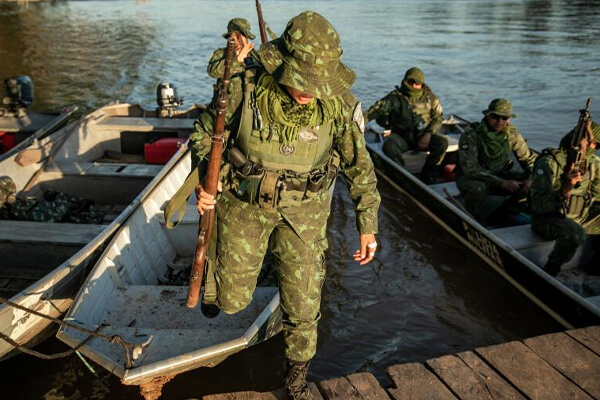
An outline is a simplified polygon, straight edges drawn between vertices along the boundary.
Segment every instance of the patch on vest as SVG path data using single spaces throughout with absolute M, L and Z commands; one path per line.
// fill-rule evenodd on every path
M 468 143 L 464 143 L 461 145 L 461 149 L 464 150 L 468 150 L 470 146 L 469 145 Z
M 282 143 L 280 146 L 280 153 L 285 156 L 290 156 L 294 154 L 296 150 L 296 147 L 293 145 L 287 145 Z
M 540 169 L 537 170 L 536 173 L 541 176 L 544 175 L 544 170 L 540 168 Z
M 358 101 L 353 112 L 352 120 L 356 122 L 359 128 L 360 132 L 364 134 L 365 128 L 365 123 L 361 105 L 360 101 L 359 103 Z
M 299 134 L 299 141 L 300 141 L 304 143 L 314 143 L 318 141 L 318 135 L 316 129 L 315 129 L 308 127 L 304 127 L 300 129 Z

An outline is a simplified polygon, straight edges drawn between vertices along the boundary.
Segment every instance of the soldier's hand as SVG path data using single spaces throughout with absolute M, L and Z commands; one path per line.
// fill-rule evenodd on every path
M 520 189 L 521 185 L 521 183 L 517 181 L 513 180 L 506 180 L 502 182 L 501 187 L 504 190 L 510 193 L 515 193 Z
M 432 133 L 428 132 L 421 137 L 418 143 L 418 146 L 419 150 L 426 150 L 429 146 L 431 138 L 431 134 Z
M 571 192 L 577 185 L 583 181 L 583 174 L 579 171 L 576 172 L 571 169 L 565 176 L 563 182 L 561 189 L 561 193 L 563 197 L 569 197 Z
M 374 258 L 377 247 L 377 243 L 374 234 L 360 234 L 360 247 L 353 255 L 354 260 L 360 263 L 360 265 L 364 265 L 370 262 Z
M 197 199 L 197 209 L 200 215 L 204 215 L 204 211 L 207 210 L 214 209 L 216 203 L 216 199 L 211 195 L 207 192 L 204 189 L 201 185 L 198 185 L 195 190 L 196 195 Z M 218 192 L 222 192 L 222 184 L 220 180 L 218 183 L 218 189 L 217 187 Z
M 254 49 L 254 45 L 250 42 L 246 42 L 239 52 L 237 54 L 237 60 L 239 63 L 243 63 L 244 61 L 248 56 L 250 52 Z
M 527 179 L 529 180 L 522 181 L 520 186 L 519 193 L 526 194 L 527 194 L 531 186 L 531 180 Z

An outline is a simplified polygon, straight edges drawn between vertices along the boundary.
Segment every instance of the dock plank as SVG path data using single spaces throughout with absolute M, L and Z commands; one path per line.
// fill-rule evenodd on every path
M 326 400 L 363 400 L 362 396 L 358 392 L 354 386 L 344 377 L 340 377 L 320 382 L 317 385 Z
M 390 400 L 389 396 L 385 390 L 371 373 L 365 373 L 357 373 L 347 376 L 348 381 L 356 388 L 364 400 Z
M 388 390 L 393 399 L 398 400 L 455 400 L 457 399 L 439 379 L 422 364 L 418 363 L 411 363 L 407 364 L 390 366 L 386 371 L 397 388 Z
M 514 388 L 496 373 L 476 355 L 471 352 L 465 352 L 455 355 L 451 355 L 427 361 L 427 365 L 429 365 L 445 384 L 449 386 L 456 395 L 462 400 L 525 400 L 525 398 Z
M 593 351 L 600 356 L 600 326 L 592 326 L 590 327 L 580 329 L 567 331 L 566 333 Z
M 482 348 L 477 348 L 476 352 L 489 363 L 522 392 L 532 400 L 562 400 L 566 399 L 577 400 L 593 400 L 585 392 L 562 375 L 524 344 L 520 342 L 513 341 L 508 343 Z
M 556 333 L 524 340 L 526 345 L 564 375 L 577 384 L 589 394 L 596 398 L 600 398 L 600 357 L 569 336 L 563 333 Z

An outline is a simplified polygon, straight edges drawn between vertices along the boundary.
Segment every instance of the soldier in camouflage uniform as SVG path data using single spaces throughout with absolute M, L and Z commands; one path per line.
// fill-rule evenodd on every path
M 231 69 L 231 73 L 232 77 L 229 86 L 229 97 L 239 97 L 234 101 L 238 102 L 241 101 L 242 91 L 242 76 L 246 66 L 252 67 L 261 62 L 258 54 L 254 49 L 254 45 L 249 40 L 255 39 L 255 35 L 251 33 L 250 23 L 246 19 L 240 18 L 234 18 L 229 21 L 227 28 L 227 33 L 223 34 L 224 38 L 234 37 L 235 41 L 235 55 Z M 207 72 L 210 77 L 217 79 L 217 84 L 224 75 L 226 48 L 219 48 L 212 55 L 208 63 Z
M 244 97 L 241 103 L 230 102 L 226 120 L 227 133 L 225 159 L 231 159 L 231 153 L 241 152 L 253 168 L 238 167 L 231 162 L 223 166 L 222 194 L 215 200 L 198 186 L 197 191 L 199 212 L 217 206 L 217 250 L 216 275 L 218 307 L 227 313 L 236 313 L 250 304 L 265 253 L 269 247 L 276 259 L 288 369 L 285 386 L 290 399 L 310 399 L 306 377 L 309 363 L 316 351 L 317 325 L 320 315 L 321 291 L 325 276 L 324 252 L 328 248 L 326 233 L 331 197 L 330 188 L 338 171 L 343 172 L 356 209 L 357 227 L 360 233 L 360 247 L 354 254 L 354 259 L 362 265 L 372 261 L 376 249 L 377 213 L 380 202 L 373 165 L 365 145 L 363 119 L 360 104 L 349 90 L 355 79 L 355 73 L 341 62 L 342 49 L 338 34 L 331 24 L 319 14 L 307 11 L 290 20 L 282 37 L 268 43 L 260 52 L 264 67 L 246 69 L 244 76 Z M 207 111 L 195 124 L 195 131 L 191 136 L 193 151 L 200 160 L 205 159 L 210 148 L 210 135 L 213 131 L 213 113 Z
M 421 180 L 430 184 L 437 166 L 441 163 L 448 147 L 448 141 L 447 137 L 438 133 L 442 126 L 443 110 L 439 99 L 425 83 L 423 72 L 418 68 L 410 68 L 406 72 L 401 85 L 370 107 L 365 114 L 365 121 L 376 120 L 378 124 L 387 129 L 391 129 L 391 135 L 386 138 L 383 145 L 384 153 L 401 165 L 405 165 L 401 154 L 411 149 L 429 152 L 420 175 Z
M 13 180 L 8 177 L 0 177 L 0 219 L 39 222 L 57 222 L 91 224 L 100 224 L 103 219 L 103 214 L 91 201 L 83 199 L 73 198 L 59 192 L 48 190 L 44 191 L 44 200 L 38 200 L 34 198 L 20 199 L 16 197 L 16 186 Z
M 478 221 L 482 222 L 482 205 L 487 195 L 511 195 L 509 203 L 516 203 L 525 199 L 530 186 L 531 173 L 536 156 L 529 148 L 525 140 L 514 125 L 508 121 L 516 116 L 512 111 L 512 105 L 507 99 L 494 99 L 483 113 L 485 116 L 478 125 L 471 130 L 461 135 L 459 143 L 459 160 L 456 173 L 456 182 L 460 192 L 464 195 L 466 208 Z M 510 158 L 511 150 L 524 171 L 512 171 L 513 164 Z
M 570 132 L 561 140 L 559 149 L 546 149 L 536 162 L 529 197 L 529 205 L 533 213 L 532 228 L 541 235 L 549 239 L 555 240 L 555 244 L 543 269 L 550 275 L 555 276 L 559 273 L 562 265 L 572 259 L 577 249 L 586 240 L 586 234 L 595 236 L 595 242 L 600 234 L 600 159 L 595 155 L 597 144 L 600 140 L 600 126 L 593 122 L 589 125 L 587 138 L 582 138 L 580 145 L 581 150 L 584 155 L 579 171 L 570 173 L 565 177 L 564 172 L 568 154 L 575 130 Z M 597 261 L 590 264 L 590 273 L 599 274 Z

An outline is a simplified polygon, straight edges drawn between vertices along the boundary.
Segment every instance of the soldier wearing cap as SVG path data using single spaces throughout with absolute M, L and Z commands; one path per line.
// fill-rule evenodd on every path
M 598 142 L 600 142 L 600 126 L 591 120 L 587 134 L 579 143 L 580 149 L 584 155 L 579 171 L 570 173 L 564 176 L 564 172 L 568 154 L 573 139 L 574 129 L 561 139 L 559 149 L 545 149 L 535 164 L 531 187 L 529 194 L 529 205 L 532 211 L 532 230 L 549 239 L 556 241 L 543 269 L 552 276 L 556 276 L 560 271 L 562 265 L 572 259 L 577 249 L 585 240 L 587 235 L 593 236 L 596 243 L 600 233 L 600 160 L 595 154 Z M 598 260 L 598 252 L 595 259 L 585 266 L 588 273 L 598 275 L 600 271 Z M 593 247 L 598 248 L 597 243 Z
M 431 182 L 437 166 L 441 164 L 448 146 L 448 140 L 445 136 L 438 133 L 442 126 L 443 112 L 440 101 L 425 82 L 424 73 L 418 68 L 410 68 L 406 72 L 401 85 L 370 107 L 365 114 L 365 121 L 376 120 L 379 125 L 391 130 L 391 134 L 385 139 L 383 146 L 384 153 L 401 165 L 405 165 L 401 154 L 411 149 L 429 152 L 420 175 L 421 180 L 427 183 Z
M 285 385 L 289 400 L 310 399 L 306 379 L 309 363 L 315 354 L 322 286 L 325 278 L 325 251 L 328 246 L 326 234 L 327 220 L 330 213 L 331 187 L 338 172 L 342 172 L 355 205 L 360 247 L 352 257 L 362 265 L 372 261 L 376 251 L 377 215 L 380 200 L 373 165 L 365 146 L 364 123 L 360 103 L 349 91 L 355 79 L 355 73 L 341 62 L 341 43 L 337 31 L 323 16 L 308 10 L 291 19 L 281 37 L 261 47 L 262 66 L 247 68 L 244 74 L 244 95 L 241 102 L 231 98 L 226 118 L 226 142 L 225 159 L 230 161 L 222 169 L 222 191 L 216 201 L 199 186 L 196 190 L 200 214 L 216 205 L 217 259 L 214 273 L 217 288 L 216 306 L 227 313 L 235 313 L 245 308 L 251 301 L 264 256 L 268 248 L 274 256 L 279 280 L 285 349 L 288 364 Z M 191 145 L 201 169 L 210 147 L 214 111 L 210 110 L 195 122 L 195 131 L 191 136 Z
M 461 135 L 459 143 L 459 160 L 456 173 L 456 182 L 460 192 L 464 195 L 466 209 L 479 221 L 483 223 L 482 205 L 487 195 L 511 195 L 507 204 L 514 204 L 521 203 L 525 198 L 530 186 L 531 173 L 536 156 L 529 148 L 524 138 L 509 120 L 517 116 L 512 111 L 512 104 L 507 99 L 494 99 L 482 113 L 485 115 L 481 122 L 471 130 Z M 512 171 L 513 163 L 509 156 L 512 151 L 524 171 Z

